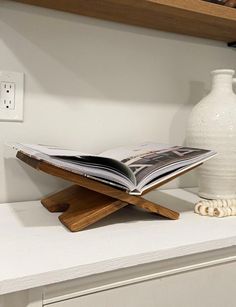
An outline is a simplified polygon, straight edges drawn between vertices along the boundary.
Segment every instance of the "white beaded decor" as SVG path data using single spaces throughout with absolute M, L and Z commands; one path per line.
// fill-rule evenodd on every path
M 206 216 L 217 217 L 236 216 L 236 199 L 227 199 L 223 200 L 218 199 L 220 200 L 202 200 L 198 202 L 195 206 L 194 212 L 201 215 Z

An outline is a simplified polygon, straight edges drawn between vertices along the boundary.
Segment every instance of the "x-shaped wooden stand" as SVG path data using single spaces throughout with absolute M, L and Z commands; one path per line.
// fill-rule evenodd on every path
M 128 205 L 133 205 L 152 213 L 155 213 L 164 217 L 175 220 L 179 218 L 179 213 L 147 200 L 139 196 L 131 195 L 122 190 L 89 178 L 82 176 L 52 165 L 46 162 L 30 157 L 22 152 L 17 152 L 17 158 L 18 158 L 35 169 L 42 171 L 53 176 L 59 177 L 73 183 L 74 185 L 48 197 L 43 198 L 40 203 L 51 212 L 63 212 L 59 217 L 60 221 L 71 231 L 75 232 L 81 230 L 120 209 Z M 179 172 L 177 176 L 171 178 L 160 184 L 156 185 L 149 190 L 145 191 L 145 194 L 184 173 L 190 170 Z

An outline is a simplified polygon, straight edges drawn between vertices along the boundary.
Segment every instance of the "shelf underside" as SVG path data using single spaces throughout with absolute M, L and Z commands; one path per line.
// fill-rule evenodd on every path
M 234 9 L 198 0 L 12 0 L 18 2 L 40 6 L 57 10 L 113 21 L 171 32 L 212 39 L 228 42 L 236 41 L 236 9 Z

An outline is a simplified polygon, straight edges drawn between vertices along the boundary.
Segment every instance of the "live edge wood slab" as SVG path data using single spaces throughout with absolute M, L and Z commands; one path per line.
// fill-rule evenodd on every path
M 45 197 L 41 201 L 42 205 L 51 212 L 63 212 L 59 217 L 60 221 L 71 231 L 73 232 L 81 230 L 122 208 L 128 205 L 133 205 L 143 209 L 150 213 L 157 214 L 167 218 L 175 220 L 179 218 L 179 213 L 147 200 L 139 196 L 130 195 L 124 191 L 103 183 L 63 169 L 52 165 L 46 162 L 30 157 L 22 152 L 18 151 L 16 157 L 37 170 L 42 171 L 50 175 L 58 177 L 70 182 L 74 185 L 50 196 Z M 149 190 L 145 191 L 145 194 L 154 189 L 175 178 L 175 177 L 156 185 Z M 178 174 L 178 176 L 190 170 L 188 169 Z

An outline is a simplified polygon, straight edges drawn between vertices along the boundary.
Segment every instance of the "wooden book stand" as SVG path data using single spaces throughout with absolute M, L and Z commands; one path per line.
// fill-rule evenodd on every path
M 179 218 L 179 213 L 147 200 L 139 196 L 130 195 L 125 191 L 86 177 L 82 176 L 52 165 L 44 161 L 41 161 L 31 157 L 19 151 L 16 156 L 17 158 L 36 169 L 57 177 L 64 179 L 73 183 L 74 185 L 50 196 L 43 198 L 40 203 L 51 212 L 63 212 L 59 217 L 60 221 L 71 231 L 73 232 L 81 230 L 120 209 L 130 204 L 138 207 L 144 209 L 149 212 L 154 213 L 173 220 Z M 145 194 L 171 180 L 191 170 L 190 169 L 183 171 L 176 176 L 156 185 L 149 190 L 145 191 Z

